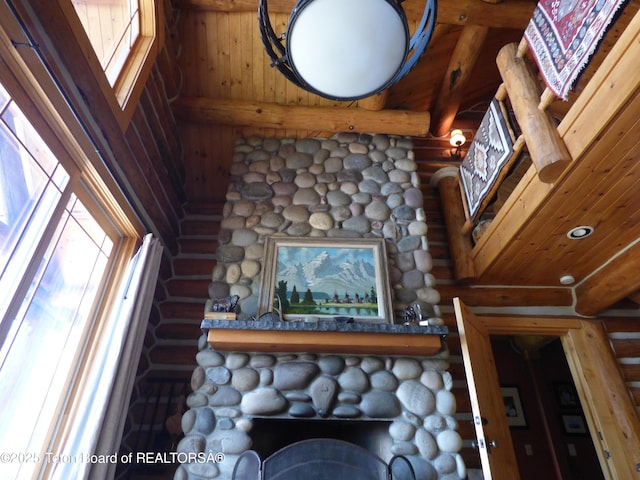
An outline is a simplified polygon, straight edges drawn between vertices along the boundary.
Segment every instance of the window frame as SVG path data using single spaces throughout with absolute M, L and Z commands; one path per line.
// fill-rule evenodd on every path
M 23 37 L 20 27 L 6 10 L 4 4 L 0 7 L 0 81 L 54 155 L 70 176 L 69 185 L 73 183 L 72 190 L 114 243 L 111 256 L 92 311 L 91 320 L 82 333 L 83 344 L 75 353 L 73 370 L 66 379 L 67 394 L 57 399 L 56 412 L 57 418 L 49 426 L 44 447 L 45 451 L 59 451 L 72 427 L 73 414 L 81 400 L 80 394 L 86 388 L 98 343 L 118 302 L 119 286 L 125 278 L 130 261 L 142 242 L 146 229 L 105 165 L 95 148 L 66 105 L 66 101 L 52 80 L 50 75 L 31 49 L 17 49 L 13 42 Z M 46 474 L 47 466 L 42 464 L 38 474 Z
M 139 0 L 140 33 L 114 85 L 114 92 L 126 116 L 130 118 L 143 90 L 146 80 L 157 57 L 161 46 L 164 42 L 160 20 L 162 16 L 160 12 L 161 1 L 151 0 Z
M 155 61 L 164 43 L 164 19 L 163 2 L 159 0 L 139 0 L 140 33 L 123 66 L 112 88 L 93 48 L 85 30 L 70 0 L 58 0 L 60 6 L 89 63 L 95 77 L 101 80 L 102 89 L 123 132 L 127 129 L 144 88 L 147 79 L 150 74 Z

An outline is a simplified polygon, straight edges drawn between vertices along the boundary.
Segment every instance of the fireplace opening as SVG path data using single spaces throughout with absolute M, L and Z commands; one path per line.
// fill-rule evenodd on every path
M 250 433 L 253 443 L 252 450 L 256 451 L 263 460 L 280 449 L 295 442 L 317 438 L 326 438 L 340 440 L 359 445 L 387 462 L 392 458 L 391 449 L 392 441 L 388 432 L 391 421 L 369 420 L 365 421 L 351 420 L 312 420 L 290 419 L 253 418 L 254 425 Z

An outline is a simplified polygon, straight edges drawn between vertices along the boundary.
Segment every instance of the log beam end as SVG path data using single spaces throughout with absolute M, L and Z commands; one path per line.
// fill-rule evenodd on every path
M 571 159 L 564 158 L 562 159 L 558 159 L 552 162 L 547 164 L 538 170 L 538 177 L 541 182 L 549 184 L 555 183 L 562 173 L 571 162 Z

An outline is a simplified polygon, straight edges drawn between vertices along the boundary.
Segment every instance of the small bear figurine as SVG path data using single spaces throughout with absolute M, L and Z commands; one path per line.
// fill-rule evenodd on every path
M 213 299 L 212 312 L 236 312 L 237 304 L 239 300 L 239 295 L 235 295 L 231 296 L 228 296 L 221 299 Z

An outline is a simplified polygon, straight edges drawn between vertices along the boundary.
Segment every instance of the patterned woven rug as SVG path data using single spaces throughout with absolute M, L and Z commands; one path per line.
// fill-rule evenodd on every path
M 628 0 L 540 0 L 526 29 L 524 35 L 547 86 L 559 97 L 566 100 L 568 93 L 578 76 L 589 60 L 617 11 Z
M 499 101 L 494 99 L 487 110 L 471 145 L 460 167 L 460 177 L 468 220 L 473 223 L 491 198 L 499 179 L 506 174 L 506 168 L 512 155 L 513 141 L 507 122 L 503 114 Z

